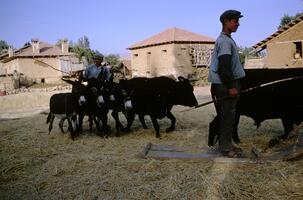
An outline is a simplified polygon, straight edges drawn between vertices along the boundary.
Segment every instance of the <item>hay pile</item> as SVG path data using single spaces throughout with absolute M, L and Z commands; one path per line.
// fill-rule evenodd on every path
M 73 142 L 68 134 L 61 134 L 56 120 L 52 133 L 48 135 L 48 127 L 45 123 L 46 114 L 39 114 L 25 118 L 0 122 L 0 199 L 156 199 L 303 199 L 303 161 L 287 162 L 276 161 L 262 164 L 248 163 L 221 163 L 196 161 L 140 159 L 135 156 L 143 149 L 146 143 L 181 146 L 203 147 L 207 145 L 207 136 L 208 124 L 214 115 L 213 105 L 187 112 L 177 112 L 185 108 L 176 106 L 173 110 L 177 119 L 176 131 L 169 133 L 165 133 L 165 129 L 170 122 L 166 119 L 160 121 L 162 140 L 156 139 L 154 129 L 143 130 L 137 118 L 130 134 L 123 134 L 120 138 L 112 137 L 106 140 L 88 132 L 88 125 L 85 120 L 84 133 Z M 271 137 L 282 133 L 282 126 L 279 120 L 268 120 L 257 130 L 250 119 L 243 117 L 240 122 L 239 131 L 242 142 L 241 146 L 244 150 L 248 150 L 252 147 L 264 148 L 267 142 Z M 113 121 L 110 117 L 112 136 L 115 132 Z M 151 121 L 146 117 L 147 127 L 152 127 Z M 125 117 L 121 116 L 123 124 Z

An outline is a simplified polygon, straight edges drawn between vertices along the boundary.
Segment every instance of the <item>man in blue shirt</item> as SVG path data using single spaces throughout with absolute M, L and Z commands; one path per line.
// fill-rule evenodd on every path
M 102 82 L 111 80 L 110 79 L 111 74 L 110 72 L 110 68 L 107 66 L 103 66 L 102 64 L 104 56 L 102 54 L 98 53 L 96 53 L 93 58 L 95 63 L 87 67 L 83 73 L 83 79 L 88 81 L 92 79 L 95 79 Z
M 215 101 L 215 106 L 219 121 L 219 128 L 218 132 L 219 136 L 219 150 L 224 156 L 233 157 L 240 156 L 242 150 L 232 145 L 232 139 L 233 125 L 235 121 L 236 109 L 236 105 L 239 98 L 239 93 L 241 88 L 239 79 L 244 77 L 245 73 L 239 59 L 238 48 L 235 42 L 231 37 L 231 33 L 236 32 L 239 26 L 239 18 L 243 17 L 239 11 L 233 10 L 227 10 L 219 17 L 222 24 L 222 31 L 218 38 L 217 38 L 212 56 L 208 79 L 211 84 L 211 93 L 214 100 L 219 99 L 218 101 Z

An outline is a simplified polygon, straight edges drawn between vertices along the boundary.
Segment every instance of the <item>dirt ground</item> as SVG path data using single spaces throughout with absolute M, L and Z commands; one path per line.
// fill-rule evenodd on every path
M 146 117 L 146 121 L 149 129 L 144 130 L 136 117 L 131 133 L 123 134 L 118 138 L 113 136 L 106 139 L 100 137 L 93 133 L 89 133 L 87 121 L 85 121 L 83 134 L 72 141 L 68 133 L 62 134 L 57 126 L 59 120 L 55 120 L 53 130 L 49 136 L 46 122 L 48 102 L 51 93 L 22 94 L 0 97 L 0 199 L 145 199 L 303 199 L 303 160 L 291 162 L 275 161 L 263 163 L 219 163 L 211 161 L 191 160 L 193 161 L 143 159 L 137 157 L 147 143 L 179 146 L 202 147 L 207 147 L 207 139 L 208 123 L 213 119 L 215 112 L 212 104 L 204 107 L 186 112 L 179 112 L 188 108 L 180 106 L 174 106 L 173 111 L 177 119 L 176 130 L 165 134 L 165 128 L 169 127 L 169 120 L 165 119 L 159 120 L 162 139 L 156 139 L 150 118 Z M 284 133 L 280 120 L 267 120 L 257 130 L 250 118 L 241 117 L 239 131 L 241 142 L 240 147 L 247 151 L 254 147 L 263 149 L 271 137 Z M 200 104 L 209 100 L 209 87 L 199 87 L 194 90 Z M 115 135 L 114 122 L 110 116 L 109 124 L 111 128 L 111 134 Z M 124 116 L 120 115 L 122 123 L 126 123 Z

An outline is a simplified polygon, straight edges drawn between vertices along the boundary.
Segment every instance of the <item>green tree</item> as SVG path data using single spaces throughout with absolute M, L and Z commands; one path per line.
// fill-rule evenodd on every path
M 245 61 L 245 58 L 250 55 L 252 56 L 256 56 L 255 52 L 254 54 L 252 54 L 250 53 L 254 50 L 253 49 L 252 47 L 239 47 L 239 55 L 241 64 L 244 65 Z
M 281 18 L 280 24 L 278 28 L 280 28 L 285 25 L 289 23 L 289 22 L 293 20 L 293 17 L 286 14 Z
M 6 53 L 9 47 L 9 46 L 6 41 L 2 40 L 0 40 L 0 54 Z
M 27 43 L 24 43 L 23 47 L 31 46 L 31 43 L 29 42 L 25 42 Z
M 120 63 L 121 65 L 120 56 L 117 54 L 110 54 L 106 56 L 105 57 L 105 61 L 109 63 L 109 64 L 112 68 L 113 73 L 114 72 L 118 72 L 119 71 Z
M 303 15 L 303 12 L 300 12 L 298 13 L 294 16 L 289 16 L 288 14 L 284 14 L 284 15 L 281 19 L 280 23 L 278 27 L 278 29 L 287 24 L 298 17 L 302 15 Z
M 93 63 L 93 57 L 95 53 L 94 51 L 90 49 L 90 44 L 89 40 L 87 36 L 82 36 L 82 37 L 78 39 L 77 43 L 73 44 L 72 42 L 70 46 L 70 51 L 76 53 L 77 56 L 80 62 L 82 59 L 82 57 L 86 57 L 85 58 L 89 64 Z
M 84 35 L 83 37 L 82 35 L 82 37 L 78 39 L 77 45 L 82 48 L 86 49 L 90 49 L 90 43 L 88 37 Z

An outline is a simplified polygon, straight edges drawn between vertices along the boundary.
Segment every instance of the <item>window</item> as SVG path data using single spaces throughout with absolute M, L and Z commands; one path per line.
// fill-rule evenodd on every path
M 165 49 L 161 50 L 161 56 L 163 56 L 165 58 L 167 55 L 167 51 L 168 50 Z
M 295 53 L 294 57 L 297 59 L 300 58 L 302 58 L 302 42 L 300 41 L 298 42 L 294 42 L 296 50 Z
M 180 52 L 176 55 L 181 56 L 186 56 L 187 54 L 187 49 L 185 47 L 181 47 L 181 52 Z
M 152 68 L 151 63 L 151 52 L 147 52 L 146 68 L 146 76 L 149 77 L 151 73 L 152 69 L 150 68 Z
M 134 57 L 138 57 L 138 54 L 133 54 Z

